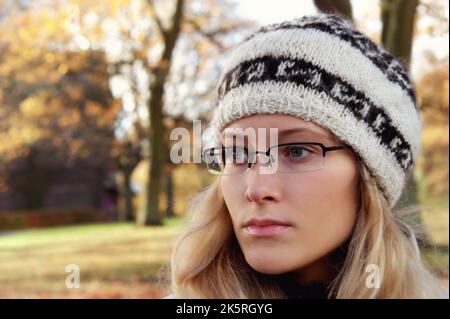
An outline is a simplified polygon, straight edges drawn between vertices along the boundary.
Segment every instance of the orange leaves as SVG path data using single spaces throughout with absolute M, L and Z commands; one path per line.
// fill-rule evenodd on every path
M 23 115 L 28 118 L 38 117 L 42 116 L 46 113 L 46 109 L 39 96 L 31 96 L 21 102 L 19 107 L 22 114 Z
M 81 118 L 79 112 L 71 110 L 70 111 L 66 111 L 59 115 L 57 119 L 58 124 L 61 129 L 66 129 L 70 127 L 76 127 L 80 124 L 80 120 Z
M 418 165 L 425 178 L 424 184 L 426 193 L 436 195 L 448 193 L 448 179 L 449 173 L 448 164 L 449 137 L 448 134 L 449 130 L 448 117 L 449 99 L 448 95 L 449 83 L 449 77 L 448 62 L 441 65 L 437 64 L 434 68 L 420 79 L 416 87 L 418 99 L 424 124 L 422 139 L 423 148 L 422 153 L 419 158 Z
M 425 117 L 435 122 L 438 121 L 448 121 L 449 93 L 449 75 L 448 62 L 440 66 L 437 66 L 422 77 L 417 86 L 418 100 Z
M 82 85 L 78 83 L 73 83 L 69 88 L 68 86 L 67 91 L 69 98 L 75 101 L 85 100 L 85 93 L 84 89 Z

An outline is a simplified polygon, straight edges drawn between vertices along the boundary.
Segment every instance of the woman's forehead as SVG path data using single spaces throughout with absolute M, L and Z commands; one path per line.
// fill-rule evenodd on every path
M 258 129 L 267 129 L 261 131 L 268 135 L 271 128 L 276 128 L 278 131 L 278 137 L 282 138 L 292 136 L 319 137 L 334 141 L 336 140 L 335 136 L 328 130 L 312 122 L 306 121 L 298 117 L 280 114 L 258 114 L 239 119 L 226 127 L 222 132 L 222 137 L 228 137 L 245 135 L 245 130 L 250 129 L 254 129 L 257 136 L 258 134 Z

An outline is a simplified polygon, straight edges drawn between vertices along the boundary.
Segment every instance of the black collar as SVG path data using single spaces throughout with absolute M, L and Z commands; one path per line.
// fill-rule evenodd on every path
M 327 299 L 329 294 L 329 290 L 325 284 L 320 282 L 315 282 L 308 284 L 301 284 L 291 278 L 291 279 L 287 278 L 283 278 L 279 283 L 280 288 L 286 295 L 288 299 Z

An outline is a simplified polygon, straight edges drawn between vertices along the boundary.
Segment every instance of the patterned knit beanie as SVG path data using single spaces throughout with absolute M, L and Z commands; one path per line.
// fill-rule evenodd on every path
M 263 27 L 247 38 L 233 51 L 218 83 L 218 100 L 210 125 L 217 143 L 220 131 L 233 121 L 254 114 L 286 114 L 302 118 L 329 130 L 341 141 L 353 147 L 375 177 L 378 185 L 392 208 L 400 196 L 407 177 L 420 151 L 422 125 L 413 86 L 403 65 L 391 55 L 355 28 L 351 22 L 333 15 L 319 14 Z

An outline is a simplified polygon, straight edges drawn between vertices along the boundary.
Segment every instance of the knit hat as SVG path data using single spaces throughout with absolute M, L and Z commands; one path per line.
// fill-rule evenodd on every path
M 333 15 L 320 14 L 296 19 L 263 27 L 247 38 L 233 51 L 219 80 L 217 102 L 210 125 L 217 140 L 222 129 L 235 120 L 254 114 L 286 114 L 302 118 L 329 130 L 339 139 L 353 148 L 375 177 L 377 184 L 392 208 L 400 196 L 407 177 L 420 151 L 422 125 L 413 86 L 404 66 L 390 54 L 356 29 L 352 23 Z

